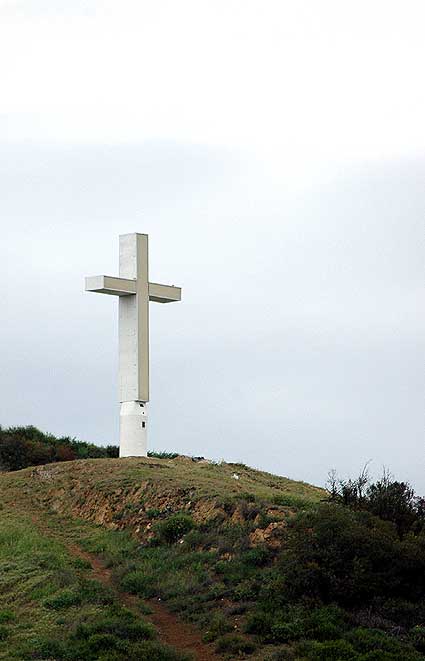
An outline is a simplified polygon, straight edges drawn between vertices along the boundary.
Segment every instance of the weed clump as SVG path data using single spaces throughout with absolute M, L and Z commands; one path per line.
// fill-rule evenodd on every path
M 170 516 L 156 525 L 155 530 L 158 541 L 168 544 L 173 544 L 180 540 L 182 537 L 195 527 L 195 524 L 192 518 L 188 515 L 183 513 L 178 513 Z
M 60 661 L 114 661 L 140 661 L 145 658 L 151 661 L 189 661 L 186 655 L 177 652 L 155 640 L 156 634 L 153 625 L 137 618 L 131 611 L 116 606 L 115 609 L 94 614 L 85 621 L 77 624 L 66 637 L 59 638 L 42 638 L 35 641 L 31 654 L 23 658 L 43 659 L 50 658 Z
M 204 642 L 210 642 L 215 640 L 219 637 L 223 635 L 232 631 L 232 626 L 229 621 L 225 616 L 223 612 L 218 611 L 213 614 L 211 619 L 210 624 L 207 631 L 204 636 Z
M 235 634 L 228 634 L 217 639 L 215 648 L 218 653 L 226 653 L 234 655 L 250 654 L 255 651 L 256 647 L 255 643 L 242 636 Z
M 64 590 L 48 598 L 44 601 L 44 605 L 48 608 L 56 610 L 67 608 L 81 604 L 82 598 L 80 594 L 75 590 L 70 589 Z
M 16 618 L 15 614 L 9 609 L 3 609 L 5 610 L 0 610 L 0 624 L 10 623 L 11 622 L 15 620 Z
M 148 457 L 152 458 L 165 459 L 174 459 L 178 457 L 179 455 L 178 453 L 166 451 L 148 451 Z

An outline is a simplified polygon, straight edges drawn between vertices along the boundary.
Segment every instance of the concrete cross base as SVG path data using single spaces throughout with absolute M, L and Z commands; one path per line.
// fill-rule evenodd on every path
M 120 417 L 120 457 L 134 457 L 147 456 L 147 406 L 146 402 L 138 401 L 121 402 Z

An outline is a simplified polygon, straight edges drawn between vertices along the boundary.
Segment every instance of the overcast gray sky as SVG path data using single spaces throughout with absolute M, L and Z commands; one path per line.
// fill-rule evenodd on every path
M 0 267 L 2 282 L 0 417 L 1 425 L 34 424 L 43 429 L 103 444 L 117 442 L 117 299 L 82 292 L 84 275 L 118 274 L 118 234 L 137 231 L 150 234 L 150 279 L 183 286 L 183 303 L 170 306 L 151 305 L 151 369 L 150 446 L 245 463 L 298 479 L 324 484 L 329 468 L 354 477 L 368 459 L 375 474 L 386 464 L 398 478 L 408 479 L 425 493 L 424 414 L 424 316 L 421 293 L 424 267 L 425 91 L 423 83 L 425 5 L 420 1 L 287 1 L 281 0 L 62 2 L 55 0 L 0 0 Z

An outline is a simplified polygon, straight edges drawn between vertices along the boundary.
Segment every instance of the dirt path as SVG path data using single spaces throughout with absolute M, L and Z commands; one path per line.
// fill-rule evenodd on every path
M 143 603 L 147 603 L 152 613 L 143 617 L 154 625 L 157 629 L 160 641 L 181 652 L 190 653 L 196 661 L 222 661 L 223 657 L 215 653 L 213 647 L 203 642 L 201 632 L 194 626 L 182 621 L 167 609 L 161 601 L 155 600 L 147 600 Z M 119 590 L 112 578 L 112 573 L 95 554 L 84 551 L 74 543 L 67 543 L 61 535 L 61 541 L 73 556 L 81 558 L 90 564 L 93 577 L 107 587 L 111 588 L 120 602 L 140 616 L 140 599 L 136 596 L 124 591 Z M 31 516 L 33 523 L 45 534 L 53 537 L 51 529 L 46 527 L 37 515 L 33 512 Z
M 155 600 L 146 601 L 153 614 L 143 616 L 148 620 L 153 623 L 158 630 L 160 640 L 182 652 L 190 652 L 197 661 L 219 661 L 223 658 L 216 654 L 211 646 L 204 643 L 200 633 L 195 627 L 180 620 L 159 601 Z M 72 554 L 90 563 L 94 578 L 103 584 L 113 589 L 120 602 L 129 608 L 140 613 L 138 608 L 139 598 L 129 593 L 118 590 L 112 579 L 111 571 L 102 563 L 98 557 L 81 549 L 74 544 L 67 547 Z

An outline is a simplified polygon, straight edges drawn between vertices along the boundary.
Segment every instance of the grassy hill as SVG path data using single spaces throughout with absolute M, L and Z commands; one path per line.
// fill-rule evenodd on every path
M 322 489 L 236 464 L 196 461 L 186 457 L 165 458 L 91 459 L 48 464 L 0 475 L 0 660 L 20 659 L 125 661 L 242 658 L 269 661 L 299 660 L 314 661 L 418 661 L 425 658 L 425 536 L 412 527 L 402 537 L 396 525 L 365 511 L 355 511 L 339 504 L 322 502 L 328 497 Z

